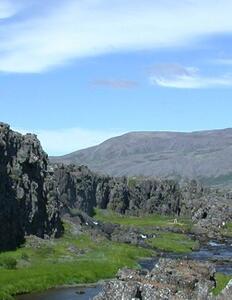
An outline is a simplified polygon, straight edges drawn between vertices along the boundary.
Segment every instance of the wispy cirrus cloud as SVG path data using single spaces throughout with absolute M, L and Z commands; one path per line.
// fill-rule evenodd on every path
M 154 85 L 168 88 L 185 89 L 195 89 L 208 88 L 219 87 L 217 88 L 224 87 L 232 87 L 232 74 L 220 75 L 214 77 L 204 76 L 200 74 L 200 70 L 198 68 L 190 67 L 185 67 L 181 65 L 175 64 L 161 64 L 153 67 L 151 73 L 149 80 L 153 86 Z
M 9 0 L 1 0 L 2 6 L 2 18 L 14 15 L 14 10 L 21 4 L 24 8 L 19 18 L 13 18 L 1 24 L 0 31 L 0 71 L 11 72 L 43 72 L 53 67 L 68 63 L 73 59 L 114 52 L 139 50 L 144 49 L 155 49 L 165 47 L 188 46 L 199 38 L 213 34 L 232 33 L 232 20 L 231 16 L 232 6 L 232 1 L 228 0 L 156 0 L 126 0 L 86 0 L 82 1 L 72 0 L 63 1 L 59 0 L 43 1 Z
M 93 87 L 106 87 L 116 89 L 133 89 L 137 87 L 138 87 L 139 83 L 136 81 L 131 80 L 113 79 L 98 79 L 90 82 L 90 85 Z

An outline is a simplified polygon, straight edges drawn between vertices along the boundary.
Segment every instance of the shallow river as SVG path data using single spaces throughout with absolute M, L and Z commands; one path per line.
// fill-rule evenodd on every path
M 232 275 L 232 239 L 225 244 L 220 244 L 212 241 L 208 245 L 204 246 L 199 250 L 186 255 L 169 254 L 165 254 L 164 257 L 175 258 L 183 258 L 187 257 L 193 259 L 204 261 L 210 261 L 215 263 L 216 269 L 219 272 Z M 56 289 L 52 289 L 46 292 L 40 294 L 26 295 L 21 296 L 17 297 L 17 300 L 89 300 L 99 293 L 102 287 L 98 286 L 91 288 L 76 288 Z M 144 268 L 151 270 L 157 262 L 158 260 L 157 258 L 145 260 L 140 262 L 140 265 Z

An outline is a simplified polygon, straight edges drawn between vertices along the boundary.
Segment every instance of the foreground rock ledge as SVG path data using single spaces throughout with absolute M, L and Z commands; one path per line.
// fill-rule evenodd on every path
M 195 262 L 197 261 L 182 260 L 160 259 L 158 263 L 152 271 L 124 269 L 118 270 L 117 279 L 106 282 L 101 293 L 95 296 L 94 300 L 120 300 L 124 299 L 129 300 L 135 299 L 146 300 L 165 299 L 180 300 L 187 300 L 226 299 L 231 299 L 229 298 L 223 298 L 223 295 L 216 298 L 211 295 L 212 288 L 215 287 L 215 270 L 213 266 L 207 263 Z M 231 291 L 231 287 L 227 287 L 226 294 Z

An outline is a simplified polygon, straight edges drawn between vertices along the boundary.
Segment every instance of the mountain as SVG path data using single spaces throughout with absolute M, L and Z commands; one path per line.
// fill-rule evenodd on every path
M 58 157 L 51 157 L 51 162 L 68 164 L 70 163 L 87 165 L 91 169 L 98 172 L 116 176 L 120 176 L 124 175 L 131 176 L 157 176 L 161 177 L 199 179 L 205 184 L 214 185 L 232 185 L 232 128 L 227 129 L 192 132 L 188 133 L 178 132 L 132 132 L 107 140 L 99 145 L 82 150 L 77 151 L 70 154 Z

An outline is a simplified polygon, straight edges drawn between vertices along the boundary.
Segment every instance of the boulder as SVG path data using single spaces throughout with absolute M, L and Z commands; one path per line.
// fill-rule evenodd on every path
M 211 265 L 204 263 L 194 261 L 182 260 L 160 259 L 158 263 L 151 272 L 144 270 L 132 270 L 125 268 L 119 271 L 116 279 L 108 282 L 103 286 L 103 290 L 93 300 L 106 300 L 110 299 L 121 300 L 125 299 L 130 300 L 134 299 L 147 300 L 174 300 L 196 300 L 194 299 L 203 300 L 210 299 L 211 295 L 211 290 L 215 285 L 214 275 L 215 271 Z

